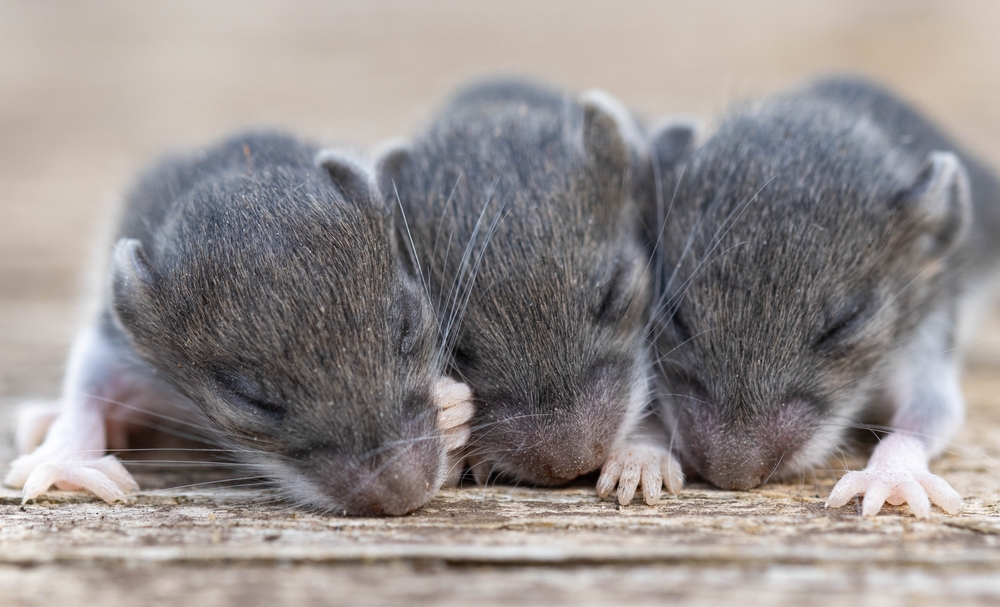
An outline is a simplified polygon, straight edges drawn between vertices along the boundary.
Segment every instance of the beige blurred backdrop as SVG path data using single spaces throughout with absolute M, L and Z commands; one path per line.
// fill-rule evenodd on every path
M 384 139 L 410 134 L 450 89 L 468 78 L 495 73 L 526 74 L 572 89 L 603 88 L 648 116 L 691 115 L 707 122 L 731 101 L 779 89 L 816 74 L 854 70 L 894 85 L 993 165 L 1000 164 L 1000 2 L 840 1 L 500 2 L 274 2 L 194 2 L 0 2 L 0 398 L 56 395 L 65 351 L 79 318 L 75 301 L 82 291 L 80 279 L 108 208 L 136 170 L 163 151 L 206 143 L 231 130 L 254 125 L 283 127 L 325 141 L 370 149 Z M 997 355 L 987 346 L 978 353 L 983 361 Z

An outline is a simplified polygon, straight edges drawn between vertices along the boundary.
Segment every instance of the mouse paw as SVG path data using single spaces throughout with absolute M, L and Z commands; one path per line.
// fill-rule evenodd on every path
M 138 486 L 130 474 L 114 456 L 106 455 L 106 446 L 103 415 L 99 408 L 84 407 L 80 409 L 57 415 L 49 427 L 44 440 L 34 451 L 14 460 L 4 482 L 7 486 L 23 489 L 22 504 L 37 497 L 54 485 L 61 490 L 90 492 L 110 503 L 124 498 L 126 492 L 138 490 Z
M 130 474 L 114 456 L 110 455 L 95 459 L 43 458 L 30 454 L 17 459 L 13 462 L 11 470 L 4 483 L 13 487 L 22 487 L 22 505 L 36 498 L 54 485 L 58 489 L 68 491 L 87 491 L 110 503 L 124 499 L 126 493 L 136 491 L 139 487 Z
M 826 507 L 838 508 L 844 505 L 856 495 L 863 494 L 862 515 L 875 516 L 886 502 L 895 506 L 907 503 L 916 518 L 926 518 L 930 516 L 932 502 L 950 514 L 957 514 L 964 504 L 961 497 L 946 481 L 928 471 L 924 446 L 916 439 L 901 435 L 890 435 L 882 440 L 864 470 L 847 472 L 836 484 L 826 503 Z
M 471 428 L 470 423 L 474 412 L 471 390 L 464 384 L 447 377 L 443 377 L 437 381 L 434 391 L 434 402 L 438 408 L 438 426 L 442 433 L 445 445 L 449 452 L 463 447 L 468 441 L 471 435 Z
M 617 495 L 620 505 L 626 505 L 631 502 L 639 485 L 642 485 L 644 501 L 649 505 L 655 505 L 658 501 L 664 484 L 671 493 L 675 494 L 683 487 L 684 477 L 680 465 L 670 451 L 662 447 L 646 444 L 625 446 L 615 449 L 604 463 L 597 485 L 597 492 L 600 497 L 607 497 L 617 485 Z

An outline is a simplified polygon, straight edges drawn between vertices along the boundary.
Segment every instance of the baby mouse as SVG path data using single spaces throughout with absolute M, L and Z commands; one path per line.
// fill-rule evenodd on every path
M 650 365 L 644 334 L 648 313 L 649 283 L 648 263 L 638 232 L 638 207 L 631 195 L 631 175 L 641 142 L 627 110 L 606 94 L 594 91 L 577 99 L 541 86 L 514 80 L 496 80 L 475 84 L 457 93 L 412 143 L 389 146 L 376 164 L 382 191 L 397 197 L 404 240 L 415 250 L 414 266 L 425 278 L 433 302 L 447 321 L 443 330 L 455 370 L 472 388 L 476 410 L 468 456 L 475 479 L 482 484 L 492 475 L 516 482 L 555 486 L 598 468 L 608 457 L 627 457 L 629 436 L 647 400 Z M 659 467 L 646 467 L 646 483 L 652 502 L 658 498 L 663 479 Z
M 182 418 L 207 424 L 218 442 L 273 483 L 287 500 L 317 511 L 351 515 L 401 515 L 429 501 L 449 473 L 448 451 L 460 447 L 469 436 L 470 394 L 465 386 L 442 375 L 433 311 L 417 277 L 407 274 L 396 246 L 391 208 L 385 205 L 369 169 L 341 152 L 319 149 L 277 132 L 239 134 L 197 154 L 166 159 L 141 177 L 128 197 L 114 246 L 101 311 L 78 335 L 72 348 L 58 412 L 50 416 L 40 409 L 22 418 L 17 443 L 28 452 L 14 462 L 5 484 L 22 488 L 25 502 L 54 486 L 66 490 L 87 490 L 111 503 L 138 486 L 109 449 L 127 447 L 119 418 L 135 426 L 145 419 Z
M 928 460 L 939 454 L 964 420 L 956 344 L 956 323 L 974 284 L 995 271 L 1000 223 L 997 181 L 988 169 L 965 153 L 904 102 L 874 84 L 859 79 L 835 78 L 734 109 L 722 121 L 714 135 L 675 166 L 664 166 L 667 218 L 658 246 L 663 293 L 654 313 L 663 393 L 662 412 L 667 428 L 676 428 L 672 442 L 686 468 L 722 488 L 746 490 L 774 478 L 793 477 L 827 462 L 845 443 L 849 429 L 884 429 L 865 470 L 846 473 L 832 492 L 826 505 L 837 508 L 862 492 L 864 515 L 876 515 L 884 503 L 908 503 L 916 517 L 929 516 L 931 501 L 951 514 L 961 509 L 962 499 L 946 482 L 928 471 Z M 655 138 L 679 138 L 670 126 Z

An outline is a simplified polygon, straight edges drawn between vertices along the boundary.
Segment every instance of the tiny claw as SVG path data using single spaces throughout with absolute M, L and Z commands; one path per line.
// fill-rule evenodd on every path
M 648 461 L 643 463 L 642 468 L 642 475 L 643 497 L 648 506 L 652 506 L 657 504 L 661 495 L 663 484 L 663 476 L 660 471 L 660 467 L 658 463 L 654 464 Z
M 917 482 L 926 490 L 928 498 L 946 512 L 953 515 L 959 513 L 964 506 L 964 501 L 959 493 L 955 490 L 945 481 L 939 477 L 928 472 L 923 474 L 917 475 Z
M 667 453 L 661 460 L 661 470 L 666 469 L 667 473 L 664 477 L 664 482 L 668 490 L 671 494 L 676 496 L 684 486 L 685 478 L 683 471 L 679 463 L 671 454 Z
M 868 488 L 865 493 L 862 505 L 862 514 L 866 517 L 876 516 L 881 509 L 887 498 L 891 493 L 891 488 L 885 483 L 876 479 Z
M 617 458 L 611 458 L 604 464 L 596 487 L 596 491 L 599 497 L 603 499 L 609 496 L 616 485 L 621 474 L 624 465 L 622 460 Z
M 825 506 L 827 508 L 839 508 L 843 506 L 856 495 L 864 492 L 867 481 L 864 471 L 850 471 L 845 474 L 835 486 L 827 500 Z
M 899 488 L 902 499 L 900 503 L 904 502 L 908 504 L 912 513 L 917 518 L 929 518 L 931 511 L 931 503 L 926 492 L 922 486 L 914 480 L 910 480 L 904 484 Z

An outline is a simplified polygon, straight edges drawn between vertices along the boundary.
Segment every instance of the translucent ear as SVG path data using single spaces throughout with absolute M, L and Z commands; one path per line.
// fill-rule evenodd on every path
M 372 194 L 375 190 L 369 169 L 347 152 L 335 149 L 326 149 L 321 151 L 316 155 L 315 162 L 329 173 L 346 197 L 356 204 L 365 203 L 371 200 Z
M 113 252 L 111 274 L 112 306 L 117 317 L 126 325 L 133 325 L 136 320 L 146 315 L 153 299 L 159 278 L 149 263 L 140 241 L 136 239 L 122 238 L 117 243 Z
M 376 154 L 375 169 L 378 186 L 384 200 L 392 209 L 398 205 L 398 199 L 403 189 L 405 167 L 410 163 L 412 146 L 407 140 L 397 139 L 384 144 Z
M 652 139 L 652 148 L 656 161 L 662 166 L 673 166 L 690 154 L 694 147 L 697 130 L 696 125 L 690 121 L 672 121 L 662 125 L 655 130 Z
M 953 152 L 933 151 L 928 156 L 914 184 L 901 194 L 900 205 L 918 221 L 927 225 L 928 253 L 935 255 L 943 255 L 950 251 L 961 241 L 971 222 L 972 216 L 971 194 L 968 175 L 960 159 Z
M 620 102 L 604 91 L 593 90 L 584 94 L 580 101 L 584 111 L 583 144 L 588 160 L 596 166 L 608 171 L 619 178 L 623 177 L 630 164 L 632 151 L 638 140 L 637 129 L 629 112 Z

